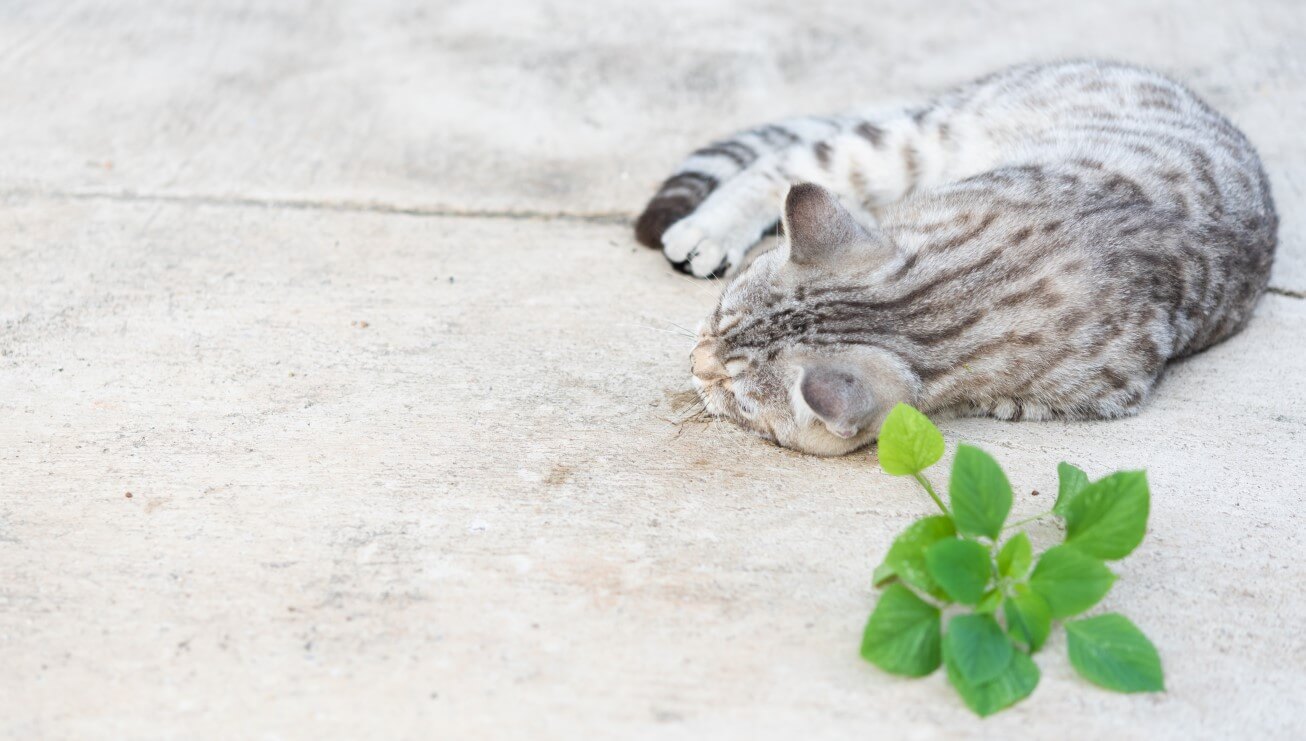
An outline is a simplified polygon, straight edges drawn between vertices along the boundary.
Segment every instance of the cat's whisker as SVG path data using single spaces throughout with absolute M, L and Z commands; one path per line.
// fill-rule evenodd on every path
M 706 404 L 701 399 L 697 399 L 686 404 L 679 409 L 675 410 L 678 413 L 682 413 L 691 410 L 695 410 L 700 411 L 706 408 Z
M 715 299 L 719 296 L 719 291 L 714 291 L 711 286 L 720 287 L 719 279 L 714 278 L 700 279 L 691 278 L 676 272 L 672 272 L 673 276 L 690 284 L 703 291 Z
M 708 410 L 706 400 L 701 397 L 695 397 L 692 401 L 688 402 L 678 409 L 672 410 L 680 417 L 673 422 L 678 425 L 683 425 L 690 422 L 709 423 L 715 418 Z
M 697 339 L 696 335 L 688 334 L 684 331 L 680 331 L 656 327 L 649 325 L 634 323 L 620 323 L 615 326 L 636 327 L 652 331 L 663 332 L 687 339 L 692 341 Z
M 675 327 L 689 334 L 689 336 L 697 337 L 697 333 L 683 326 L 669 320 L 663 320 Z
M 661 321 L 679 330 L 688 336 L 697 337 L 697 333 L 689 328 L 667 319 L 659 317 L 651 317 L 655 321 Z
M 706 415 L 706 407 L 699 407 L 701 408 L 691 410 L 684 412 L 679 412 L 681 415 L 679 419 L 674 423 L 678 424 L 683 424 L 690 421 L 701 421 Z

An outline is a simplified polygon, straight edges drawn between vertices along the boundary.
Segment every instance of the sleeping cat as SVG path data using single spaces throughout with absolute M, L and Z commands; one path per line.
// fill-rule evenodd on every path
M 1267 283 L 1276 243 L 1277 218 L 1259 157 L 1242 133 L 1183 86 L 1143 69 L 1098 62 L 1019 66 L 962 86 L 922 106 L 881 112 L 795 119 L 749 130 L 694 152 L 662 186 L 635 225 L 638 239 L 661 250 L 676 267 L 697 276 L 737 273 L 700 329 L 691 360 L 693 383 L 709 411 L 782 445 L 815 454 L 840 455 L 872 442 L 883 418 L 895 404 L 1008 419 L 1099 419 L 1135 414 L 1169 361 L 1200 351 L 1242 329 Z M 780 211 L 782 243 L 744 267 L 748 253 L 775 223 Z

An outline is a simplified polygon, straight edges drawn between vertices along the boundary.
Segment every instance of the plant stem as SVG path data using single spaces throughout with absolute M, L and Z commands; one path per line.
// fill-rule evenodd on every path
M 1018 521 L 1007 525 L 1001 530 L 1005 531 L 1038 520 L 1053 514 L 1053 513 L 1050 509 L 1049 511 L 1030 517 Z
M 913 475 L 920 485 L 923 487 L 939 508 L 946 516 L 951 514 L 941 499 L 935 492 L 931 484 L 923 475 L 918 472 Z

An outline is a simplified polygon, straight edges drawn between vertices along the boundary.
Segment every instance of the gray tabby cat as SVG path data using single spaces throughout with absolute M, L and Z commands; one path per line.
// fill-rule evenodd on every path
M 1003 419 L 1112 418 L 1136 413 L 1169 360 L 1193 354 L 1240 331 L 1265 288 L 1276 244 L 1277 218 L 1259 157 L 1242 133 L 1183 86 L 1149 71 L 1096 61 L 1012 68 L 951 91 L 920 107 L 881 113 L 798 119 L 756 128 L 694 152 L 653 198 L 635 228 L 642 243 L 661 247 L 672 264 L 697 276 L 734 272 L 773 223 L 783 198 L 782 244 L 755 259 L 727 285 L 713 314 L 702 324 L 692 358 L 693 382 L 708 410 L 786 447 L 819 454 L 843 454 L 872 441 L 885 415 L 899 401 L 927 410 L 990 415 Z

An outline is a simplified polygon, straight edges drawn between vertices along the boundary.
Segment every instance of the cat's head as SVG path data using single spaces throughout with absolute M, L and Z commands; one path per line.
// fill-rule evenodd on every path
M 896 254 L 893 244 L 881 234 L 867 231 L 840 205 L 835 195 L 812 183 L 793 185 L 784 205 L 782 245 L 758 258 L 724 289 L 715 312 L 701 324 L 691 359 L 693 382 L 709 413 L 728 419 L 780 445 L 813 454 L 842 455 L 873 441 L 885 416 L 896 403 L 913 400 L 916 382 L 906 364 L 895 353 L 869 342 L 857 328 L 865 321 L 864 288 Z

